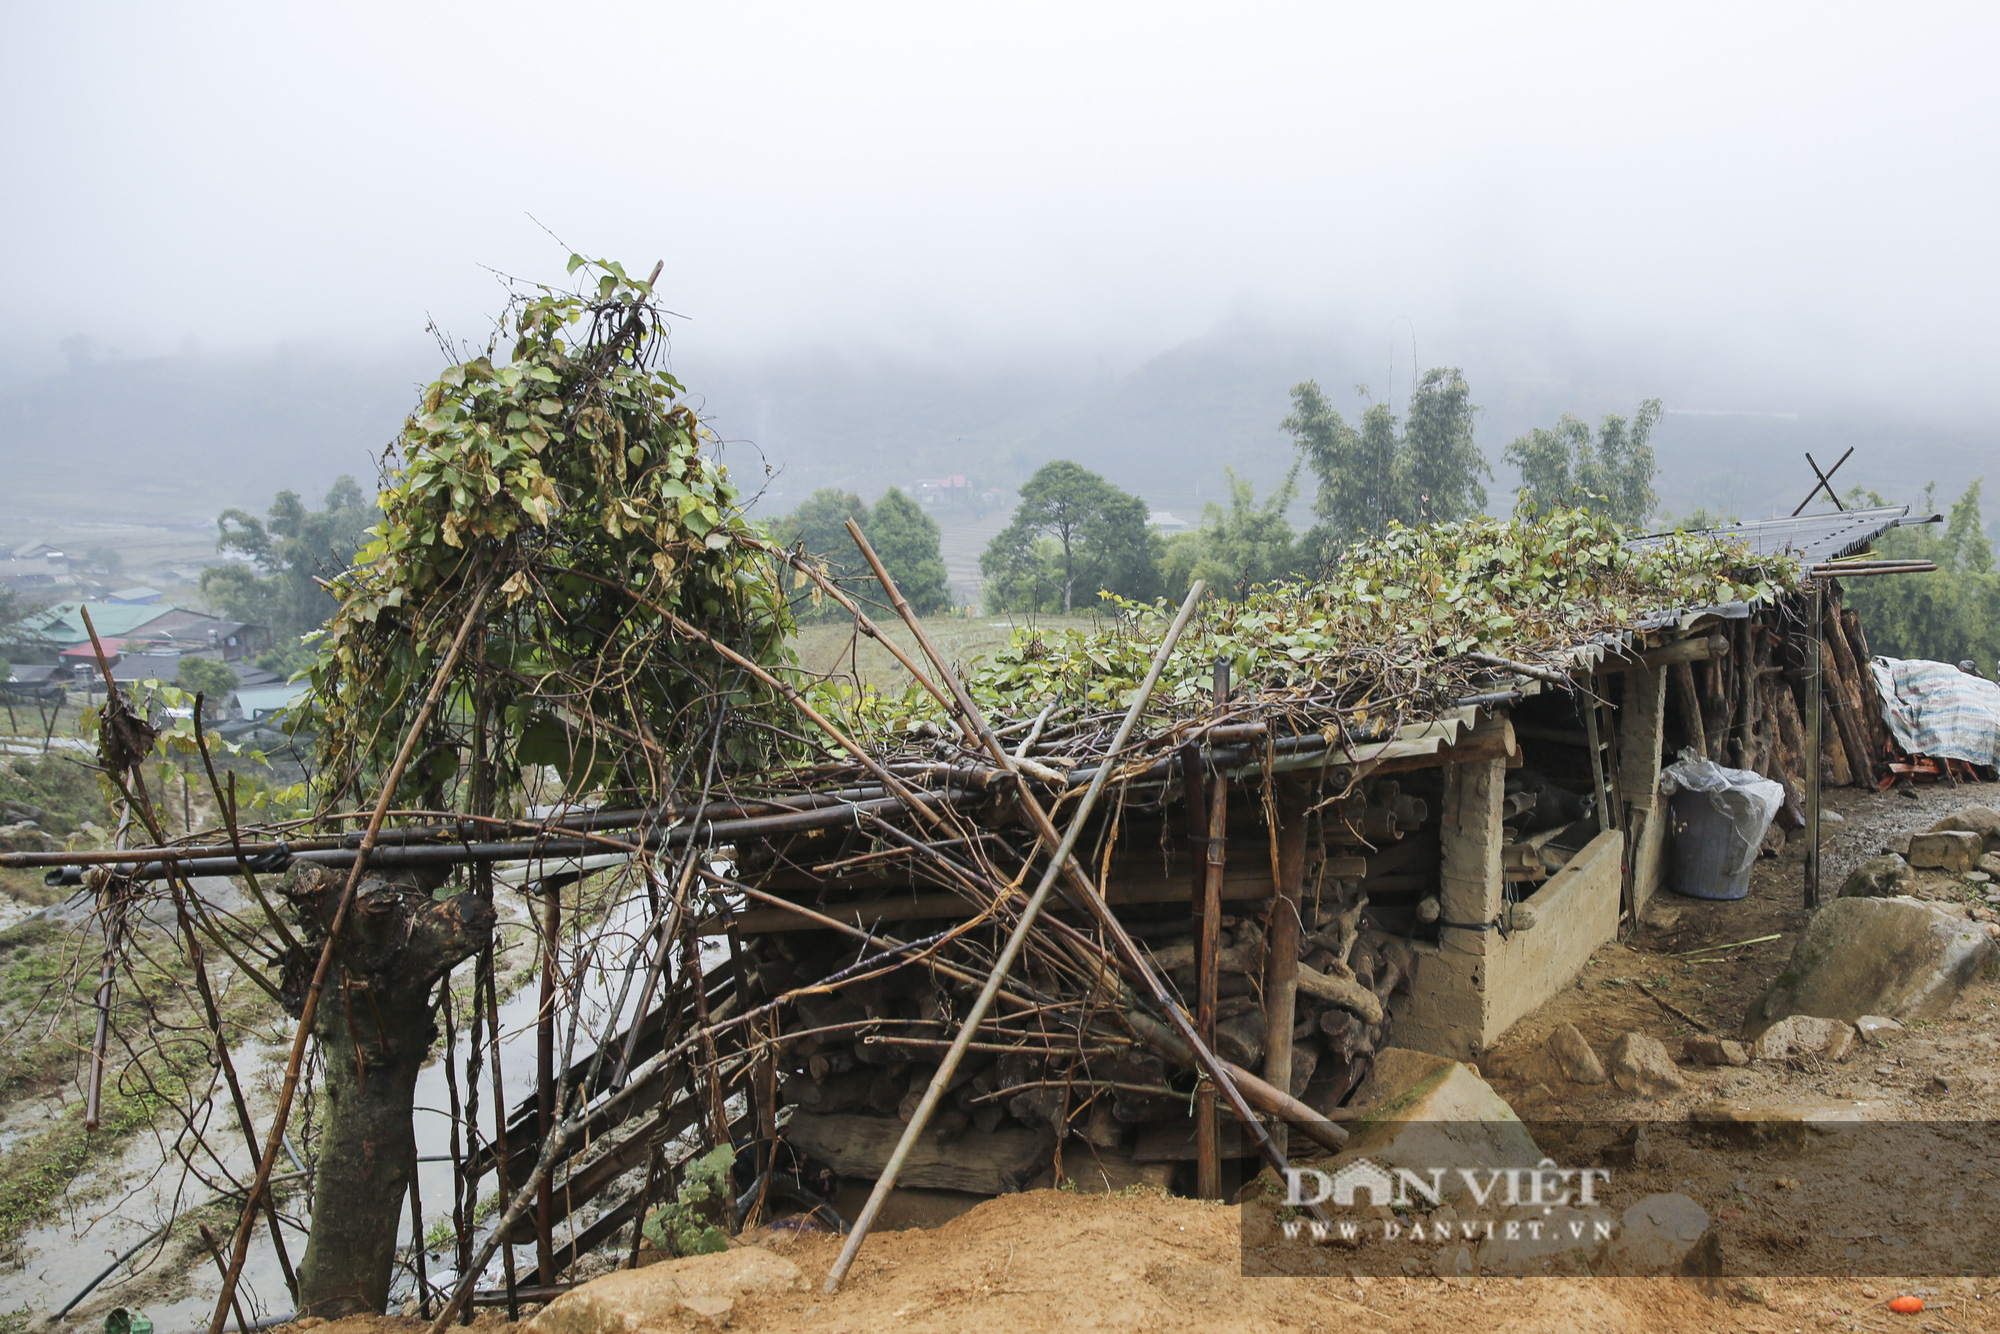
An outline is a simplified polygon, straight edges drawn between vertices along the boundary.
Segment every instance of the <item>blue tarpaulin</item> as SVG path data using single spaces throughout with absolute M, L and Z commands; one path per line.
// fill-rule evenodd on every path
M 1947 663 L 1877 657 L 1870 663 L 1883 701 L 1883 715 L 1898 745 L 1908 754 L 1959 760 L 1982 766 L 2000 765 L 2000 685 L 1966 673 Z

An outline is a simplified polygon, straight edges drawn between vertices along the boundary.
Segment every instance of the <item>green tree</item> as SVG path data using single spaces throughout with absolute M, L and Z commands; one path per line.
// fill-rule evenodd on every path
M 1951 508 L 1945 525 L 1914 525 L 1891 530 L 1875 543 L 1875 553 L 1886 558 L 1933 560 L 1939 568 L 1934 572 L 1851 579 L 1845 586 L 1845 604 L 1861 616 L 1872 652 L 1885 656 L 1957 663 L 1970 658 L 1990 676 L 2000 655 L 2000 573 L 1995 570 L 1993 549 L 1981 522 L 1981 481 L 1975 480 Z M 1847 497 L 1851 503 L 1886 504 L 1881 495 L 1857 488 Z M 1925 509 L 1934 507 L 1934 484 L 1925 491 Z
M 989 606 L 996 610 L 1073 610 L 1079 597 L 1090 599 L 1101 590 L 1128 597 L 1151 598 L 1158 590 L 1155 541 L 1147 526 L 1146 503 L 1070 460 L 1055 460 L 1043 466 L 1021 489 L 1021 502 L 1010 525 L 992 540 L 981 559 Z
M 787 547 L 800 546 L 825 563 L 835 579 L 844 582 L 867 577 L 869 571 L 844 526 L 849 518 L 866 529 L 870 519 L 869 507 L 859 495 L 831 487 L 817 489 L 791 514 L 771 524 L 772 538 Z M 831 604 L 815 604 L 810 585 L 792 589 L 789 598 L 793 614 L 800 619 L 829 616 L 838 610 Z
M 869 507 L 859 495 L 836 488 L 821 488 L 808 497 L 795 512 L 774 524 L 774 536 L 785 545 L 803 544 L 806 550 L 827 561 L 838 569 L 865 568 L 844 526 L 849 518 L 866 528 L 870 517 Z
M 1297 464 L 1284 481 L 1261 505 L 1256 503 L 1251 482 L 1226 469 L 1231 493 L 1228 509 L 1213 503 L 1205 505 L 1202 523 L 1198 528 L 1166 539 L 1160 570 L 1168 597 L 1177 599 L 1184 596 L 1193 579 L 1200 577 L 1225 596 L 1239 600 L 1253 587 L 1295 575 L 1300 557 L 1295 533 L 1285 513 L 1297 495 Z
M 1600 512 L 1629 527 L 1643 527 L 1658 502 L 1652 484 L 1658 469 L 1649 437 L 1662 412 L 1661 399 L 1645 400 L 1632 420 L 1613 414 L 1602 418 L 1594 441 L 1588 424 L 1571 414 L 1563 414 L 1553 428 L 1536 428 L 1507 445 L 1504 456 L 1520 470 L 1524 494 L 1540 508 L 1579 506 Z
M 946 567 L 941 554 L 939 525 L 913 500 L 893 486 L 876 504 L 871 515 L 859 522 L 892 578 L 917 613 L 929 614 L 950 605 Z
M 1478 479 L 1492 473 L 1474 440 L 1473 419 L 1477 409 L 1471 404 L 1469 388 L 1461 372 L 1453 367 L 1426 371 L 1411 398 L 1398 463 L 1400 487 L 1410 523 L 1455 522 L 1483 512 L 1488 498 Z
M 281 491 L 268 512 L 268 524 L 237 508 L 224 511 L 219 519 L 218 550 L 238 552 L 248 557 L 254 569 L 237 563 L 204 569 L 199 587 L 205 599 L 226 617 L 267 627 L 282 646 L 322 626 L 337 606 L 323 584 L 349 567 L 380 511 L 362 492 L 352 477 L 343 475 L 334 482 L 319 510 L 309 510 L 295 491 Z
M 1315 380 L 1292 389 L 1293 411 L 1281 424 L 1319 481 L 1314 501 L 1316 524 L 1304 543 L 1306 559 L 1322 563 L 1350 541 L 1382 533 L 1392 522 L 1413 525 L 1461 520 L 1483 511 L 1487 498 L 1479 479 L 1492 475 L 1473 438 L 1474 407 L 1464 375 L 1453 367 L 1425 371 L 1412 395 L 1407 421 L 1400 421 L 1388 404 L 1370 404 L 1363 412 L 1358 430 L 1333 409 Z
M 181 660 L 175 680 L 183 689 L 203 694 L 205 709 L 213 716 L 219 716 L 225 708 L 229 697 L 238 687 L 239 679 L 234 670 L 219 660 L 197 657 L 186 657 Z

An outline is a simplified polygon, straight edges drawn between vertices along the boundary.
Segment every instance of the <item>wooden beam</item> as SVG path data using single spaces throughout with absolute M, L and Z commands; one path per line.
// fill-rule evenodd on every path
M 1625 671 L 1637 666 L 1653 669 L 1726 656 L 1730 651 L 1729 641 L 1721 634 L 1686 638 L 1635 654 L 1608 655 L 1594 668 L 1597 674 L 1602 675 Z

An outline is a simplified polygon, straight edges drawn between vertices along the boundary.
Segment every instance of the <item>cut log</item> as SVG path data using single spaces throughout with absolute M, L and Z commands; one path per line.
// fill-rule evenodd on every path
M 1706 742 L 1700 701 L 1696 689 L 1693 669 L 1687 662 L 1675 663 L 1670 670 L 1680 717 L 1680 741 L 1682 748 L 1691 748 L 1705 753 Z
M 1218 1064 L 1252 1111 L 1283 1120 L 1323 1147 L 1338 1153 L 1349 1138 L 1348 1132 L 1311 1107 L 1238 1066 L 1218 1058 Z M 1193 1052 L 1173 1030 L 1143 1014 L 1128 1010 L 1123 1016 L 1134 1033 L 1145 1044 L 1183 1067 L 1196 1067 Z
M 1384 1011 L 1379 997 L 1351 976 L 1344 977 L 1331 972 L 1320 972 L 1300 964 L 1297 974 L 1297 986 L 1299 991 L 1336 1006 L 1357 1016 L 1370 1025 L 1382 1022 Z
M 1875 758 L 1870 751 L 1867 731 L 1861 719 L 1861 701 L 1857 669 L 1841 625 L 1837 604 L 1829 601 L 1824 623 L 1825 645 L 1827 649 L 1825 678 L 1827 695 L 1848 760 L 1851 782 L 1873 786 L 1876 769 Z
M 1857 612 L 1847 609 L 1842 611 L 1840 617 L 1851 655 L 1856 663 L 1864 723 L 1868 730 L 1873 755 L 1880 761 L 1888 756 L 1892 749 L 1891 736 L 1884 715 L 1883 700 L 1873 672 L 1870 668 L 1872 657 L 1862 622 Z

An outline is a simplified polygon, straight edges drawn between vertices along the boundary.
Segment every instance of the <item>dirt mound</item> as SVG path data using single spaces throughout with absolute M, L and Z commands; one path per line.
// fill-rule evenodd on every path
M 996 1198 L 939 1227 L 874 1234 L 840 1293 L 826 1298 L 818 1289 L 839 1248 L 838 1237 L 761 1231 L 744 1239 L 788 1257 L 808 1276 L 811 1291 L 738 1299 L 727 1327 L 742 1334 L 805 1330 L 840 1332 L 1005 1330 L 1022 1332 L 1151 1329 L 1241 1331 L 1375 1330 L 1435 1334 L 1491 1329 L 1527 1334 L 1584 1332 L 1748 1330 L 1776 1334 L 1805 1327 L 1893 1328 L 1885 1304 L 1901 1291 L 1915 1290 L 1956 1329 L 2000 1329 L 2000 1305 L 1981 1280 L 1933 1279 L 1908 1288 L 1891 1280 L 1726 1280 L 1712 1288 L 1672 1279 L 1243 1278 L 1241 1271 L 1238 1209 L 1154 1194 L 1099 1196 L 1044 1190 Z M 310 1326 L 314 1334 L 419 1334 L 425 1324 L 412 1319 L 357 1317 Z M 495 1312 L 484 1311 L 477 1325 L 480 1334 L 519 1334 Z
M 841 1292 L 829 1299 L 817 1291 L 840 1246 L 833 1236 L 760 1233 L 755 1242 L 787 1256 L 813 1280 L 812 1292 L 739 1301 L 730 1327 L 745 1331 L 1010 1330 L 1295 1330 L 1348 1327 L 1460 1333 L 1467 1325 L 1525 1331 L 1700 1329 L 1739 1322 L 1728 1301 L 1674 1280 L 1557 1281 L 1243 1278 L 1238 1209 L 1154 1194 L 1099 1196 L 1044 1190 L 999 1197 L 938 1228 L 879 1233 L 870 1238 Z

